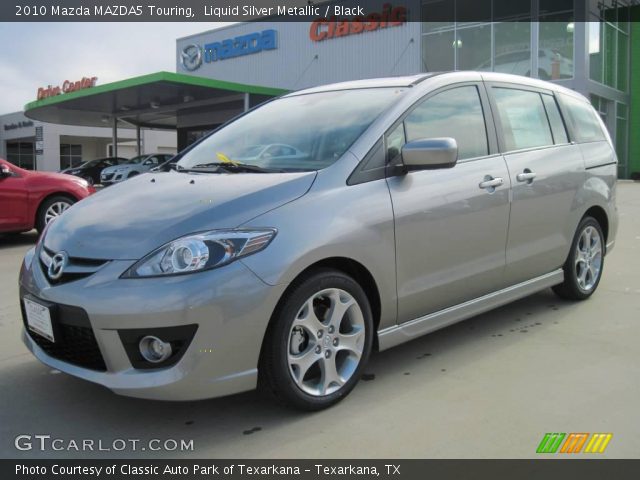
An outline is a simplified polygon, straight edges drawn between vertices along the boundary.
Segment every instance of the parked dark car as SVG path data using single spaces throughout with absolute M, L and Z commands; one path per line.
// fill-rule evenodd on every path
M 126 163 L 130 160 L 122 157 L 108 157 L 88 161 L 81 164 L 76 167 L 74 167 L 62 170 L 61 173 L 74 175 L 82 178 L 90 184 L 96 184 L 100 183 L 100 173 L 105 168 Z

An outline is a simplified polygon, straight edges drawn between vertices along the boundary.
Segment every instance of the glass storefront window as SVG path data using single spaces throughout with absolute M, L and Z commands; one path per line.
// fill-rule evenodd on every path
M 423 70 L 428 72 L 441 71 L 447 71 L 454 70 L 455 66 L 454 62 L 455 58 L 454 46 L 455 38 L 455 32 L 451 29 L 450 31 L 435 33 L 427 35 L 423 35 L 422 40 L 422 64 Z
M 421 12 L 422 29 L 423 33 L 428 33 L 454 27 L 454 23 L 452 20 L 455 14 L 455 2 L 448 0 L 436 0 L 434 1 L 427 1 L 423 2 Z M 451 21 L 442 21 L 446 19 Z
M 624 92 L 628 91 L 628 83 L 629 73 L 628 69 L 629 61 L 629 35 L 621 31 L 617 31 L 617 69 L 616 88 Z
M 545 80 L 554 80 L 572 78 L 574 74 L 574 30 L 575 26 L 571 14 L 559 14 L 557 15 L 548 15 L 540 17 L 539 30 L 538 69 L 538 77 Z
M 608 9 L 599 9 L 596 16 L 592 10 L 592 18 L 597 19 L 600 15 L 600 21 L 588 22 L 589 36 L 589 69 L 590 79 L 616 89 L 627 92 L 629 87 L 628 83 L 629 75 L 628 65 L 629 61 L 629 21 L 627 8 L 617 7 L 612 7 Z
M 628 158 L 628 109 L 627 105 L 620 103 L 616 103 L 616 137 L 615 139 L 616 151 L 618 158 L 619 178 L 625 178 L 628 176 L 627 166 Z
M 539 0 L 539 12 L 540 16 L 542 16 L 564 12 L 569 12 L 573 11 L 574 7 L 574 0 Z
M 455 43 L 457 62 L 456 68 L 459 70 L 477 70 L 488 69 L 481 67 L 491 63 L 491 24 L 485 24 L 475 27 L 458 29 Z
M 82 163 L 82 146 L 78 144 L 60 144 L 60 168 L 63 169 L 74 167 Z
M 494 25 L 494 47 L 493 70 L 497 72 L 514 74 L 527 76 L 531 76 L 531 26 L 530 22 L 502 22 Z
M 601 24 L 598 22 L 588 22 L 589 38 L 588 50 L 589 54 L 590 78 L 595 81 L 602 83 L 603 79 L 603 60 L 602 47 L 603 41 L 601 33 Z
M 526 18 L 531 16 L 531 2 L 524 0 L 493 0 L 493 17 L 494 21 L 506 21 Z
M 603 84 L 610 86 L 615 86 L 615 74 L 616 72 L 615 67 L 617 58 L 616 51 L 616 30 L 614 26 L 608 23 L 603 23 L 602 36 L 604 42 L 602 47 L 603 57 Z
M 33 142 L 7 142 L 6 146 L 7 156 L 6 160 L 21 168 L 29 170 L 35 170 L 35 163 L 34 146 Z

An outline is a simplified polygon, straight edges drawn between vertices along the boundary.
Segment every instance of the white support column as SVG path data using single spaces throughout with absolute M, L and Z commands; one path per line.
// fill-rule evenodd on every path
M 117 148 L 118 137 L 117 130 L 117 117 L 113 116 L 112 133 L 112 155 L 113 157 L 117 157 L 118 153 Z
M 249 93 L 245 93 L 244 96 L 244 112 L 247 112 L 250 108 L 250 95 Z

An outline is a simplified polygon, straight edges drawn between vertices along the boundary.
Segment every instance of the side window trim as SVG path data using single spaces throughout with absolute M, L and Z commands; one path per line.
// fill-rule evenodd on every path
M 554 146 L 566 145 L 571 143 L 569 132 L 565 118 L 562 111 L 561 111 L 559 103 L 555 95 L 555 92 L 552 92 L 549 96 L 555 104 L 557 110 L 560 116 L 560 119 L 562 124 L 562 128 L 564 128 L 565 135 L 567 139 L 567 142 L 558 142 L 556 139 L 556 132 L 554 131 L 553 124 L 550 117 L 546 102 L 544 101 L 544 97 L 542 97 L 542 102 L 547 118 L 547 120 L 550 126 L 552 138 L 553 138 Z M 540 95 L 548 95 L 544 93 Z
M 575 135 L 575 127 L 572 120 L 567 107 L 564 103 L 563 99 L 563 95 L 559 94 L 558 92 L 554 92 L 554 97 L 559 108 L 566 128 L 569 141 L 572 144 L 578 144 L 576 133 Z

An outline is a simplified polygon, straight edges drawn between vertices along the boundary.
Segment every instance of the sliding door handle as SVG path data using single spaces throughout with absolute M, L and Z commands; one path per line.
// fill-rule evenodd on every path
M 536 173 L 535 173 L 528 169 L 526 169 L 521 173 L 516 175 L 516 180 L 519 182 L 526 182 L 531 183 L 536 176 Z

